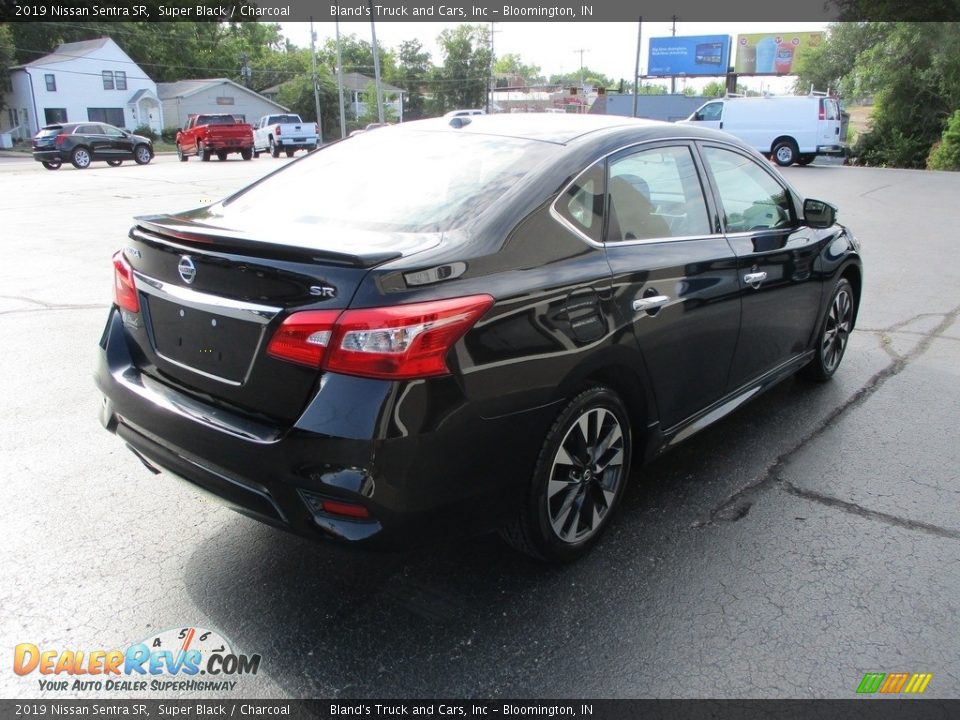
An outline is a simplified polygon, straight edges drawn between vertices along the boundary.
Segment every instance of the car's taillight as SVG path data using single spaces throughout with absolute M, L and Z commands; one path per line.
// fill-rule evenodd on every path
M 822 99 L 820 99 L 819 104 L 819 120 L 825 120 L 826 118 L 825 105 L 825 101 Z
M 315 134 L 319 136 L 320 134 L 320 129 L 319 124 L 315 123 Z
M 320 369 L 325 353 L 330 342 L 340 310 L 323 310 L 321 311 L 306 311 L 292 314 L 281 325 L 271 339 L 267 348 L 267 353 L 274 357 Z
M 55 144 L 58 148 L 63 145 L 69 136 L 69 135 L 65 133 L 61 133 L 56 136 L 55 140 Z
M 124 256 L 122 251 L 118 251 L 113 255 L 114 277 L 114 301 L 122 309 L 135 313 L 139 312 L 139 301 L 134 279 L 132 268 Z
M 268 344 L 268 353 L 276 357 L 340 373 L 365 377 L 393 379 L 411 379 L 449 374 L 445 358 L 452 347 L 494 303 L 488 294 L 458 298 L 377 308 L 336 311 L 306 311 L 289 315 Z
M 282 126 L 279 125 L 275 126 L 275 134 L 276 136 L 280 136 L 281 134 L 281 127 Z

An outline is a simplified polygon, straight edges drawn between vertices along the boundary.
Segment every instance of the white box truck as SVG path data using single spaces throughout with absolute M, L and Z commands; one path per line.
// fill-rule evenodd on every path
M 821 94 L 813 94 L 806 96 L 727 97 L 709 101 L 696 110 L 683 124 L 696 124 L 730 133 L 763 154 L 768 155 L 781 167 L 794 164 L 807 165 L 818 155 L 843 153 L 843 142 L 841 136 L 841 111 L 837 100 Z

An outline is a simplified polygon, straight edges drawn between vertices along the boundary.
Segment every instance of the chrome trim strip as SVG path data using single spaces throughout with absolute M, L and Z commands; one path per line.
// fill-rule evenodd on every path
M 242 439 L 260 444 L 272 444 L 280 439 L 279 431 L 238 417 L 231 418 L 229 422 L 217 415 L 227 413 L 205 405 L 160 384 L 130 368 L 124 370 L 113 373 L 114 379 L 126 389 L 138 395 L 152 404 L 167 410 L 175 414 Z
M 235 381 L 203 371 L 171 358 L 167 356 L 155 349 L 156 355 L 171 364 L 202 376 L 231 386 L 238 387 L 242 386 L 242 381 Z
M 280 308 L 230 299 L 199 292 L 195 290 L 166 283 L 146 276 L 134 270 L 134 278 L 137 289 L 147 294 L 175 303 L 203 311 L 218 314 L 240 320 L 255 322 L 262 325 L 269 323 L 283 309 Z

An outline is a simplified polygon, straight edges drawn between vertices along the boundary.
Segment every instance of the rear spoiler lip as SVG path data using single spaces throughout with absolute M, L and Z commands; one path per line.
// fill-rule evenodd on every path
M 262 241 L 238 231 L 201 224 L 179 217 L 167 215 L 136 216 L 136 224 L 130 231 L 131 238 L 135 238 L 138 230 L 155 239 L 185 245 L 184 249 L 201 248 L 224 253 L 298 261 L 319 262 L 349 267 L 368 268 L 402 257 L 402 253 L 397 251 L 365 254 L 361 255 L 296 245 L 286 245 Z

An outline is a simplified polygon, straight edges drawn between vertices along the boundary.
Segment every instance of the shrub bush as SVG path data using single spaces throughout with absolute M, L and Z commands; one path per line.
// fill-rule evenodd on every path
M 176 137 L 178 130 L 177 128 L 164 128 L 161 133 L 161 138 L 163 142 L 170 144 L 176 144 Z
M 945 170 L 960 171 L 960 108 L 950 118 L 940 140 L 933 145 L 927 159 L 927 168 L 933 170 Z
M 135 128 L 133 132 L 138 135 L 149 138 L 150 140 L 155 142 L 158 138 L 158 134 L 149 126 L 144 124 Z

